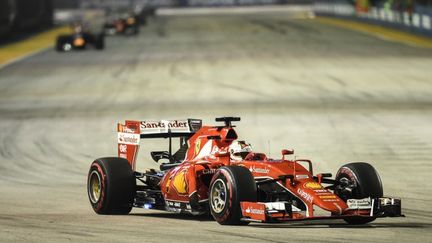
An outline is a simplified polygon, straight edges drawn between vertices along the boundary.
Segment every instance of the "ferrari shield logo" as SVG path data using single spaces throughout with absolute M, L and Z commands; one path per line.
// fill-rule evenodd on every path
M 197 139 L 195 143 L 194 154 L 195 155 L 197 155 L 199 153 L 201 145 L 201 139 Z

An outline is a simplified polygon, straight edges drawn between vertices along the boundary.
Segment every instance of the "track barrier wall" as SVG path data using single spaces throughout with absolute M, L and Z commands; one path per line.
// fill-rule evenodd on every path
M 371 24 L 394 28 L 409 32 L 411 32 L 426 35 L 432 37 L 432 8 L 415 5 L 409 7 L 403 8 L 396 6 L 390 6 L 385 2 L 376 4 L 375 6 L 370 6 L 366 5 L 360 6 L 359 2 L 353 3 L 347 1 L 323 0 L 319 0 L 314 3 L 314 10 L 317 15 L 331 16 L 350 19 L 365 22 Z
M 5 36 L 14 32 L 38 29 L 46 27 L 52 26 L 53 22 L 53 1 L 51 0 L 0 0 L 0 36 Z

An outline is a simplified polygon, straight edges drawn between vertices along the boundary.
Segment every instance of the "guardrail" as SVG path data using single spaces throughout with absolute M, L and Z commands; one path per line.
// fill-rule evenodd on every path
M 353 19 L 374 24 L 382 25 L 403 30 L 406 31 L 419 33 L 432 36 L 432 8 L 427 8 L 419 6 L 415 6 L 409 10 L 397 10 L 384 5 L 380 6 L 374 6 L 360 9 L 347 1 L 322 0 L 314 2 L 314 10 L 317 15 L 328 15 L 345 18 Z

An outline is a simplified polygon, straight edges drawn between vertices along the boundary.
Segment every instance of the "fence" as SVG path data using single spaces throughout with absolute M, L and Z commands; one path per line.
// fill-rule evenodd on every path
M 323 0 L 319 0 L 314 3 L 314 10 L 317 15 L 327 15 L 358 20 L 368 23 L 382 25 L 407 31 L 419 33 L 432 36 L 432 8 L 420 6 L 415 4 L 403 8 L 397 5 L 391 5 L 386 2 L 379 3 L 374 6 L 362 5 L 358 4 L 359 0 L 355 4 L 347 1 Z

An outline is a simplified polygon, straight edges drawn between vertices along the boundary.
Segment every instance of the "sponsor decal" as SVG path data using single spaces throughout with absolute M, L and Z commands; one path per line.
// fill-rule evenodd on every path
M 195 155 L 197 155 L 199 153 L 201 146 L 201 139 L 197 139 L 195 143 L 194 154 Z
M 303 188 L 314 189 L 321 189 L 322 187 L 319 183 L 315 182 L 308 182 L 303 185 L 305 187 Z
M 328 193 L 330 192 L 326 189 L 317 189 L 315 190 L 314 191 L 314 192 L 319 193 Z
M 119 148 L 120 153 L 127 153 L 127 145 L 123 144 L 121 144 L 120 143 Z
M 324 202 L 335 202 L 339 201 L 339 199 L 323 199 Z
M 366 198 L 362 199 L 349 199 L 347 200 L 347 204 L 348 208 L 353 209 L 370 209 L 372 206 L 371 199 L 369 198 Z
M 171 121 L 142 121 L 140 124 L 141 132 L 144 133 L 151 133 L 168 131 L 169 128 L 172 132 L 189 132 L 189 128 L 188 121 L 186 120 L 173 120 Z
M 296 179 L 307 179 L 310 177 L 307 175 L 296 175 Z
M 140 134 L 136 134 L 124 133 L 119 132 L 118 135 L 118 143 L 124 144 L 135 145 L 139 145 L 140 138 Z
M 268 172 L 271 171 L 267 168 L 259 168 L 258 166 L 258 168 L 254 166 L 253 166 L 249 168 L 250 172 L 260 173 L 264 174 L 268 174 Z
M 180 202 L 166 201 L 169 207 L 172 207 L 181 208 L 181 203 Z
M 202 170 L 202 172 L 203 175 L 210 174 L 215 174 L 217 170 L 218 169 L 206 169 Z
M 313 202 L 313 197 L 311 195 L 299 188 L 298 188 L 297 192 L 302 198 L 311 203 Z
M 335 199 L 338 198 L 334 195 L 320 195 L 319 198 L 324 199 Z
M 176 174 L 173 179 L 173 183 L 172 184 L 176 191 L 180 194 L 187 194 L 187 187 L 186 176 L 187 170 L 182 170 Z
M 131 133 L 135 133 L 135 130 L 128 127 L 120 124 L 118 130 L 118 132 Z
M 264 215 L 265 212 L 263 211 L 265 210 L 253 208 L 251 207 L 247 207 L 249 208 L 246 208 L 245 212 L 248 213 L 263 215 Z

